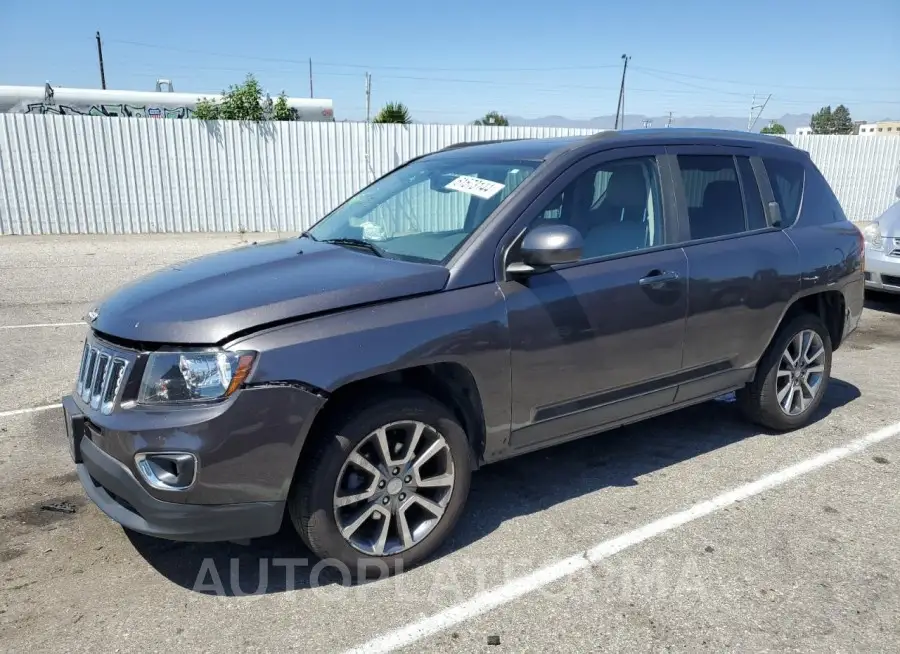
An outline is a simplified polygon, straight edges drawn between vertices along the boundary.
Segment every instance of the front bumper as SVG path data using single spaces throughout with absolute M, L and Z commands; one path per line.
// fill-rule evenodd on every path
M 215 505 L 197 505 L 166 502 L 154 498 L 142 488 L 141 484 L 125 466 L 103 452 L 89 439 L 83 439 L 80 448 L 82 463 L 76 465 L 78 476 L 89 498 L 108 516 L 125 528 L 151 536 L 179 541 L 203 542 L 246 539 L 271 535 L 280 529 L 284 512 L 284 501 Z
M 900 256 L 892 255 L 879 251 L 866 249 L 865 286 L 867 290 L 873 290 L 890 293 L 900 294 Z
M 162 411 L 136 409 L 118 410 L 109 415 L 101 415 L 74 396 L 62 398 L 69 442 L 78 475 L 88 496 L 108 516 L 130 530 L 158 537 L 184 541 L 214 541 L 252 538 L 276 533 L 281 525 L 288 491 L 309 425 L 324 399 L 297 388 L 277 386 L 239 391 L 223 405 Z M 164 489 L 151 486 L 135 465 L 135 454 L 172 451 L 192 453 L 197 459 L 196 481 L 186 490 Z

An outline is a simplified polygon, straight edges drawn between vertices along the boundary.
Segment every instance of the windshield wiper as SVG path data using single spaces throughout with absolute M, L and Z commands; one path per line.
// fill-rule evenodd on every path
M 349 238 L 333 238 L 331 239 L 323 239 L 322 242 L 331 244 L 362 248 L 367 250 L 380 257 L 384 257 L 385 255 L 382 249 L 367 241 L 361 239 Z
M 305 231 L 300 234 L 300 238 L 307 238 L 314 241 L 318 241 L 318 239 L 310 233 L 307 231 Z

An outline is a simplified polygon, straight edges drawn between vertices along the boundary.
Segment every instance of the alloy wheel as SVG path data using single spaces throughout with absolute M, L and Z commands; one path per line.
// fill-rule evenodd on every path
M 341 535 L 356 550 L 370 555 L 381 556 L 395 555 L 406 551 L 426 538 L 440 521 L 453 493 L 455 478 L 453 461 L 447 441 L 436 429 L 422 422 L 410 420 L 396 422 L 380 427 L 365 437 L 348 456 L 338 476 L 333 497 L 334 516 Z
M 795 416 L 804 413 L 821 391 L 825 368 L 825 348 L 822 338 L 816 331 L 807 329 L 799 332 L 790 340 L 781 357 L 776 376 L 776 398 L 781 409 L 786 415 Z

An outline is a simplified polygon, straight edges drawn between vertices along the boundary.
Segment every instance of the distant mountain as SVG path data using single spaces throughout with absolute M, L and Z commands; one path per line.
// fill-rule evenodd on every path
M 517 116 L 507 115 L 510 126 L 528 126 L 611 129 L 615 126 L 615 115 L 600 116 L 584 120 L 579 120 L 553 115 L 530 119 Z M 691 127 L 717 129 L 746 130 L 748 126 L 748 117 L 688 116 L 672 115 L 672 127 Z M 758 119 L 753 130 L 758 131 L 773 120 L 783 125 L 788 134 L 793 134 L 797 128 L 809 126 L 811 114 L 787 114 L 777 118 L 766 117 Z M 668 116 L 649 116 L 628 114 L 625 120 L 625 128 L 642 128 L 644 120 L 649 120 L 652 127 L 665 127 L 668 121 Z

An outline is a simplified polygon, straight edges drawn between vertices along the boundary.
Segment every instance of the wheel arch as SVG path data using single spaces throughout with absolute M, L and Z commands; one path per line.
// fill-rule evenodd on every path
M 377 397 L 389 396 L 398 390 L 407 389 L 422 392 L 445 405 L 453 412 L 465 430 L 471 449 L 473 467 L 479 467 L 482 461 L 485 447 L 486 431 L 482 398 L 475 377 L 468 368 L 458 362 L 444 361 L 393 370 L 350 381 L 333 390 L 325 403 L 314 418 L 299 456 L 298 467 L 313 439 L 337 416 Z
M 760 361 L 764 358 L 781 332 L 782 328 L 797 316 L 806 313 L 814 315 L 820 318 L 828 331 L 832 346 L 832 351 L 836 351 L 842 343 L 847 309 L 843 293 L 839 290 L 829 289 L 827 290 L 818 290 L 796 297 L 791 303 L 787 305 L 778 323 L 769 338 L 765 350 L 760 357 Z

